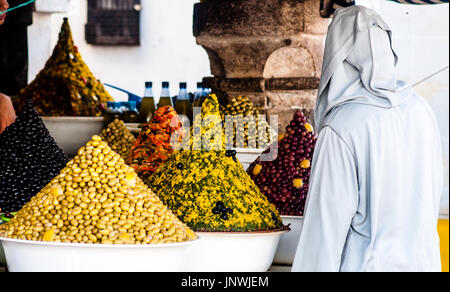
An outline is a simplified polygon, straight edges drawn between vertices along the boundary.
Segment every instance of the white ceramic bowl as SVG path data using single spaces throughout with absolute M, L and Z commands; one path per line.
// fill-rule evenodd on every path
M 38 242 L 0 238 L 0 241 L 3 245 L 7 261 L 7 267 L 10 272 L 182 272 L 185 264 L 188 248 L 191 244 L 194 246 L 197 241 L 173 244 L 149 245 L 108 245 L 74 244 Z
M 192 245 L 189 249 L 189 260 L 186 269 L 189 272 L 267 272 L 270 268 L 281 236 L 290 231 L 287 230 L 283 231 L 261 232 L 236 233 L 230 232 L 198 232 L 201 239 L 196 245 Z
M 250 166 L 257 158 L 261 156 L 261 154 L 266 150 L 264 149 L 246 149 L 236 148 L 237 154 L 236 156 L 243 166 L 245 171 L 247 171 Z
M 68 156 L 73 156 L 77 154 L 78 149 L 85 145 L 95 135 L 99 135 L 104 127 L 103 121 L 103 117 L 42 117 L 44 123 L 52 136 L 56 141 L 56 142 Z
M 281 216 L 284 225 L 289 226 L 292 232 L 285 234 L 281 237 L 280 242 L 278 246 L 274 260 L 274 265 L 292 265 L 296 254 L 299 241 L 303 225 L 304 219 L 303 217 L 295 216 Z

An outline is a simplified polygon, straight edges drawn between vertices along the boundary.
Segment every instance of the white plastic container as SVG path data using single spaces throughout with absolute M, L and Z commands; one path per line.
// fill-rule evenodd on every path
M 102 117 L 42 117 L 43 121 L 52 136 L 56 141 L 56 142 L 68 156 L 74 156 L 81 147 L 91 140 L 92 136 L 100 134 L 104 126 Z
M 201 238 L 197 245 L 192 245 L 189 249 L 189 257 L 188 264 L 186 268 L 187 272 L 267 272 L 271 266 L 281 236 L 290 231 L 287 230 L 283 231 L 261 232 L 236 233 L 230 232 L 222 232 L 198 233 Z
M 284 225 L 289 226 L 292 232 L 285 234 L 281 237 L 280 242 L 278 246 L 274 260 L 274 265 L 286 265 L 290 266 L 293 264 L 297 249 L 304 221 L 304 217 L 294 216 L 281 216 Z
M 10 272 L 182 272 L 184 268 L 189 245 L 198 245 L 197 241 L 173 244 L 149 245 L 106 245 L 53 243 L 28 241 L 0 238 L 0 241 L 3 245 L 7 261 L 7 267 Z
M 237 154 L 236 156 L 243 166 L 245 171 L 247 171 L 250 166 L 257 158 L 261 156 L 261 154 L 266 150 L 264 149 L 248 149 L 236 148 Z

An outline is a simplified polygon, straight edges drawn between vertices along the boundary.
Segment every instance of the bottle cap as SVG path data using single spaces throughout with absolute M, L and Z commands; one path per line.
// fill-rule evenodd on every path
M 197 84 L 197 88 L 203 88 L 203 83 L 202 82 L 198 82 Z
M 187 87 L 187 83 L 185 82 L 181 82 L 180 85 L 180 89 L 186 89 Z
M 153 86 L 153 82 L 145 82 L 145 87 L 148 88 L 152 88 Z
M 164 88 L 168 88 L 170 84 L 169 82 L 165 81 L 163 82 L 162 83 L 162 87 Z

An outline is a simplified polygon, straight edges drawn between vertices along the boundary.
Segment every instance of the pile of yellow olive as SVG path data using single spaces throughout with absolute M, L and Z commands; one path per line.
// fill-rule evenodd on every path
M 139 178 L 131 167 L 127 166 L 121 156 L 113 151 L 99 136 L 94 136 L 86 146 L 80 149 L 77 156 L 36 196 L 9 222 L 0 226 L 0 237 L 28 240 L 71 243 L 106 244 L 151 244 L 174 243 L 195 240 L 196 234 L 181 222 Z

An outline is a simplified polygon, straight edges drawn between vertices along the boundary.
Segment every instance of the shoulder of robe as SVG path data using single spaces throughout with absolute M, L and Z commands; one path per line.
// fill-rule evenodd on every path
M 332 110 L 330 114 L 326 118 L 324 122 L 324 126 L 330 127 L 342 138 L 358 136 L 368 131 L 368 127 L 374 126 L 386 113 L 386 109 L 381 108 L 369 105 L 353 103 L 349 103 L 340 106 Z

